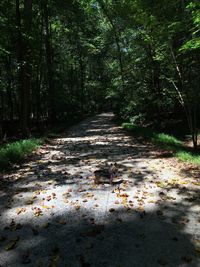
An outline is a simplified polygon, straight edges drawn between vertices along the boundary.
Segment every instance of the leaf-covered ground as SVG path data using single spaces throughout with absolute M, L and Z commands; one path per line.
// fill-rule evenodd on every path
M 27 162 L 12 172 L 1 177 L 0 198 L 0 266 L 7 267 L 29 266 L 38 267 L 54 266 L 67 267 L 113 267 L 200 266 L 200 187 L 199 172 L 191 167 L 177 162 L 175 158 L 169 158 L 167 153 L 156 149 L 152 145 L 140 142 L 127 134 L 112 122 L 113 114 L 101 114 L 91 119 L 87 119 L 58 138 L 41 147 Z M 123 179 L 123 183 L 112 185 L 106 184 L 95 186 L 93 180 L 93 172 L 104 164 L 117 162 L 119 166 L 119 179 Z

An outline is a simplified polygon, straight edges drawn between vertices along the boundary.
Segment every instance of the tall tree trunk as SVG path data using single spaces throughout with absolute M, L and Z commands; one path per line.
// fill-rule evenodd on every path
M 13 119 L 13 113 L 14 115 L 13 105 L 12 88 L 12 77 L 11 64 L 11 60 L 10 55 L 6 61 L 5 66 L 7 74 L 7 84 L 8 82 L 7 91 L 7 99 L 9 114 L 9 119 L 12 123 Z
M 36 77 L 36 118 L 38 122 L 41 120 L 42 113 L 41 104 L 41 86 L 43 74 L 43 68 L 42 64 L 43 56 L 43 26 L 44 28 L 43 21 L 43 17 L 41 17 L 41 23 L 40 36 L 40 40 L 39 57 L 37 66 Z
M 179 100 L 185 112 L 188 124 L 188 126 L 192 136 L 193 147 L 196 151 L 198 144 L 198 137 L 197 118 L 197 108 L 196 99 L 194 99 L 192 105 L 191 102 L 189 94 L 188 96 L 188 91 L 185 85 L 184 81 L 184 77 L 182 73 L 181 69 L 176 59 L 176 57 L 172 46 L 171 48 L 171 53 L 172 59 L 176 69 L 178 75 L 179 81 L 179 86 L 176 86 L 174 82 L 173 83 L 175 89 L 178 94 Z M 192 84 L 192 81 L 190 80 L 190 84 Z M 190 78 L 190 74 L 189 77 Z
M 16 0 L 16 10 L 17 32 L 17 49 L 18 53 L 19 75 L 19 81 L 20 103 L 20 123 L 22 134 L 25 138 L 29 133 L 29 111 L 30 113 L 29 107 L 31 84 L 31 72 L 30 55 L 31 53 L 29 45 L 29 39 L 31 27 L 32 17 L 32 0 L 24 0 L 24 8 L 23 33 L 22 31 L 22 27 L 19 0 Z
M 83 58 L 81 45 L 78 40 L 77 45 L 78 54 L 79 60 L 78 59 L 79 63 L 80 76 L 79 74 L 80 80 L 80 96 L 81 108 L 81 112 L 84 112 L 84 96 L 85 84 L 84 75 L 85 77 L 84 72 L 84 62 Z
M 54 123 L 56 119 L 55 102 L 54 82 L 53 67 L 53 54 L 51 40 L 51 35 L 49 23 L 49 9 L 48 4 L 49 6 L 48 0 L 44 0 L 42 3 L 42 10 L 44 22 L 45 34 L 44 38 L 45 42 L 46 57 L 47 71 L 48 94 L 48 115 L 51 123 Z

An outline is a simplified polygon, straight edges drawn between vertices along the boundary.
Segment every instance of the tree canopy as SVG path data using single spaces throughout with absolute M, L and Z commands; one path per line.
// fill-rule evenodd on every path
M 72 0 L 68 1 L 54 0 L 35 1 L 29 0 L 17 1 L 10 1 L 2 0 L 0 4 L 0 93 L 1 137 L 9 133 L 9 126 L 20 136 L 28 136 L 34 127 L 39 128 L 46 123 L 54 124 L 59 121 L 71 122 L 91 113 L 112 109 L 117 115 L 124 119 L 143 124 L 150 124 L 161 129 L 182 129 L 186 132 L 188 127 L 192 136 L 194 147 L 198 146 L 197 141 L 199 123 L 200 81 L 200 4 L 198 0 L 165 0 L 161 1 L 149 0 Z

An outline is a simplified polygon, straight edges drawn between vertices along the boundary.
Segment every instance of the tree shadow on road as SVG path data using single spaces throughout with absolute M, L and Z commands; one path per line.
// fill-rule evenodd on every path
M 67 212 L 61 216 L 45 217 L 40 225 L 37 225 L 37 221 L 24 223 L 22 228 L 13 232 L 11 229 L 3 230 L 2 235 L 12 235 L 12 238 L 19 236 L 20 238 L 16 245 L 15 249 L 5 252 L 4 247 L 8 240 L 1 242 L 1 255 L 0 262 L 1 266 L 17 267 L 22 265 L 25 255 L 27 256 L 27 266 L 41 267 L 44 266 L 81 266 L 79 267 L 92 266 L 98 267 L 105 266 L 111 266 L 115 267 L 120 266 L 126 267 L 135 266 L 139 267 L 150 266 L 154 267 L 159 266 L 171 266 L 175 267 L 180 266 L 199 266 L 199 260 L 197 256 L 189 234 L 184 233 L 183 228 L 176 227 L 178 225 L 168 221 L 166 215 L 159 216 L 156 210 L 149 211 L 144 217 L 134 210 L 128 211 L 122 207 L 109 214 L 98 213 L 85 209 L 77 211 Z M 65 224 L 61 223 L 63 219 Z
M 152 202 L 152 208 L 140 209 L 134 205 L 120 203 L 114 208 L 107 209 L 94 203 L 89 208 L 69 203 L 76 203 L 76 199 L 83 199 L 83 194 L 94 194 L 105 196 L 112 193 L 118 186 L 94 186 L 93 171 L 98 168 L 103 168 L 107 164 L 117 162 L 119 166 L 119 176 L 129 184 L 124 193 L 128 194 L 133 189 L 144 192 L 147 178 L 151 177 L 153 187 L 158 176 L 157 172 L 145 165 L 143 161 L 157 158 L 158 156 L 149 144 L 142 144 L 125 135 L 121 128 L 111 122 L 113 116 L 104 114 L 92 120 L 87 120 L 77 127 L 73 128 L 54 142 L 46 145 L 28 161 L 13 172 L 5 175 L 1 182 L 0 194 L 1 208 L 0 224 L 1 228 L 0 243 L 0 266 L 21 267 L 24 261 L 29 266 L 40 267 L 44 266 L 97 267 L 130 267 L 134 266 L 139 267 L 170 266 L 174 267 L 183 266 L 200 266 L 198 255 L 198 244 L 200 248 L 200 237 L 198 233 L 198 213 L 195 209 L 199 204 L 200 189 L 173 183 L 158 184 L 157 193 L 158 200 L 152 201 L 150 196 L 146 197 Z M 40 204 L 40 201 L 33 200 L 32 206 L 27 203 L 37 191 L 44 195 L 46 201 L 49 192 L 64 192 L 73 186 L 74 195 L 70 196 L 65 208 L 61 208 L 61 204 L 57 201 L 57 206 L 51 209 L 46 209 L 45 204 Z M 20 237 L 13 249 L 6 251 L 4 246 L 18 236 Z M 43 216 L 35 217 L 31 206 L 41 207 Z M 16 214 L 15 209 L 26 207 L 28 213 Z M 178 191 L 177 200 L 169 195 L 173 190 Z M 190 220 L 196 221 L 192 225 L 196 227 L 197 231 L 189 228 Z M 139 204 L 144 200 L 145 194 L 137 199 Z M 12 226 L 12 219 L 21 227 Z M 9 211 L 13 216 L 8 217 Z M 135 192 L 133 198 L 137 198 Z

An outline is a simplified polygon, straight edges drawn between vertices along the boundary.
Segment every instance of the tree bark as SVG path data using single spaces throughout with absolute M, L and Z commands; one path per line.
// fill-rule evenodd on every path
M 51 40 L 51 35 L 49 23 L 49 13 L 48 0 L 44 0 L 42 3 L 42 7 L 44 23 L 45 35 L 44 33 L 45 47 L 46 53 L 47 73 L 48 93 L 48 115 L 51 123 L 54 123 L 56 119 L 55 100 L 54 82 L 53 67 L 53 54 Z
M 22 133 L 23 137 L 27 137 L 29 134 L 29 112 L 30 114 L 29 105 L 30 98 L 31 82 L 31 71 L 30 56 L 31 52 L 30 50 L 28 37 L 30 36 L 31 25 L 32 19 L 32 0 L 24 0 L 24 10 L 23 16 L 24 14 L 23 30 L 22 27 L 19 0 L 16 0 L 16 12 L 17 34 L 17 48 L 18 54 L 19 76 L 19 81 L 20 103 L 20 126 Z

